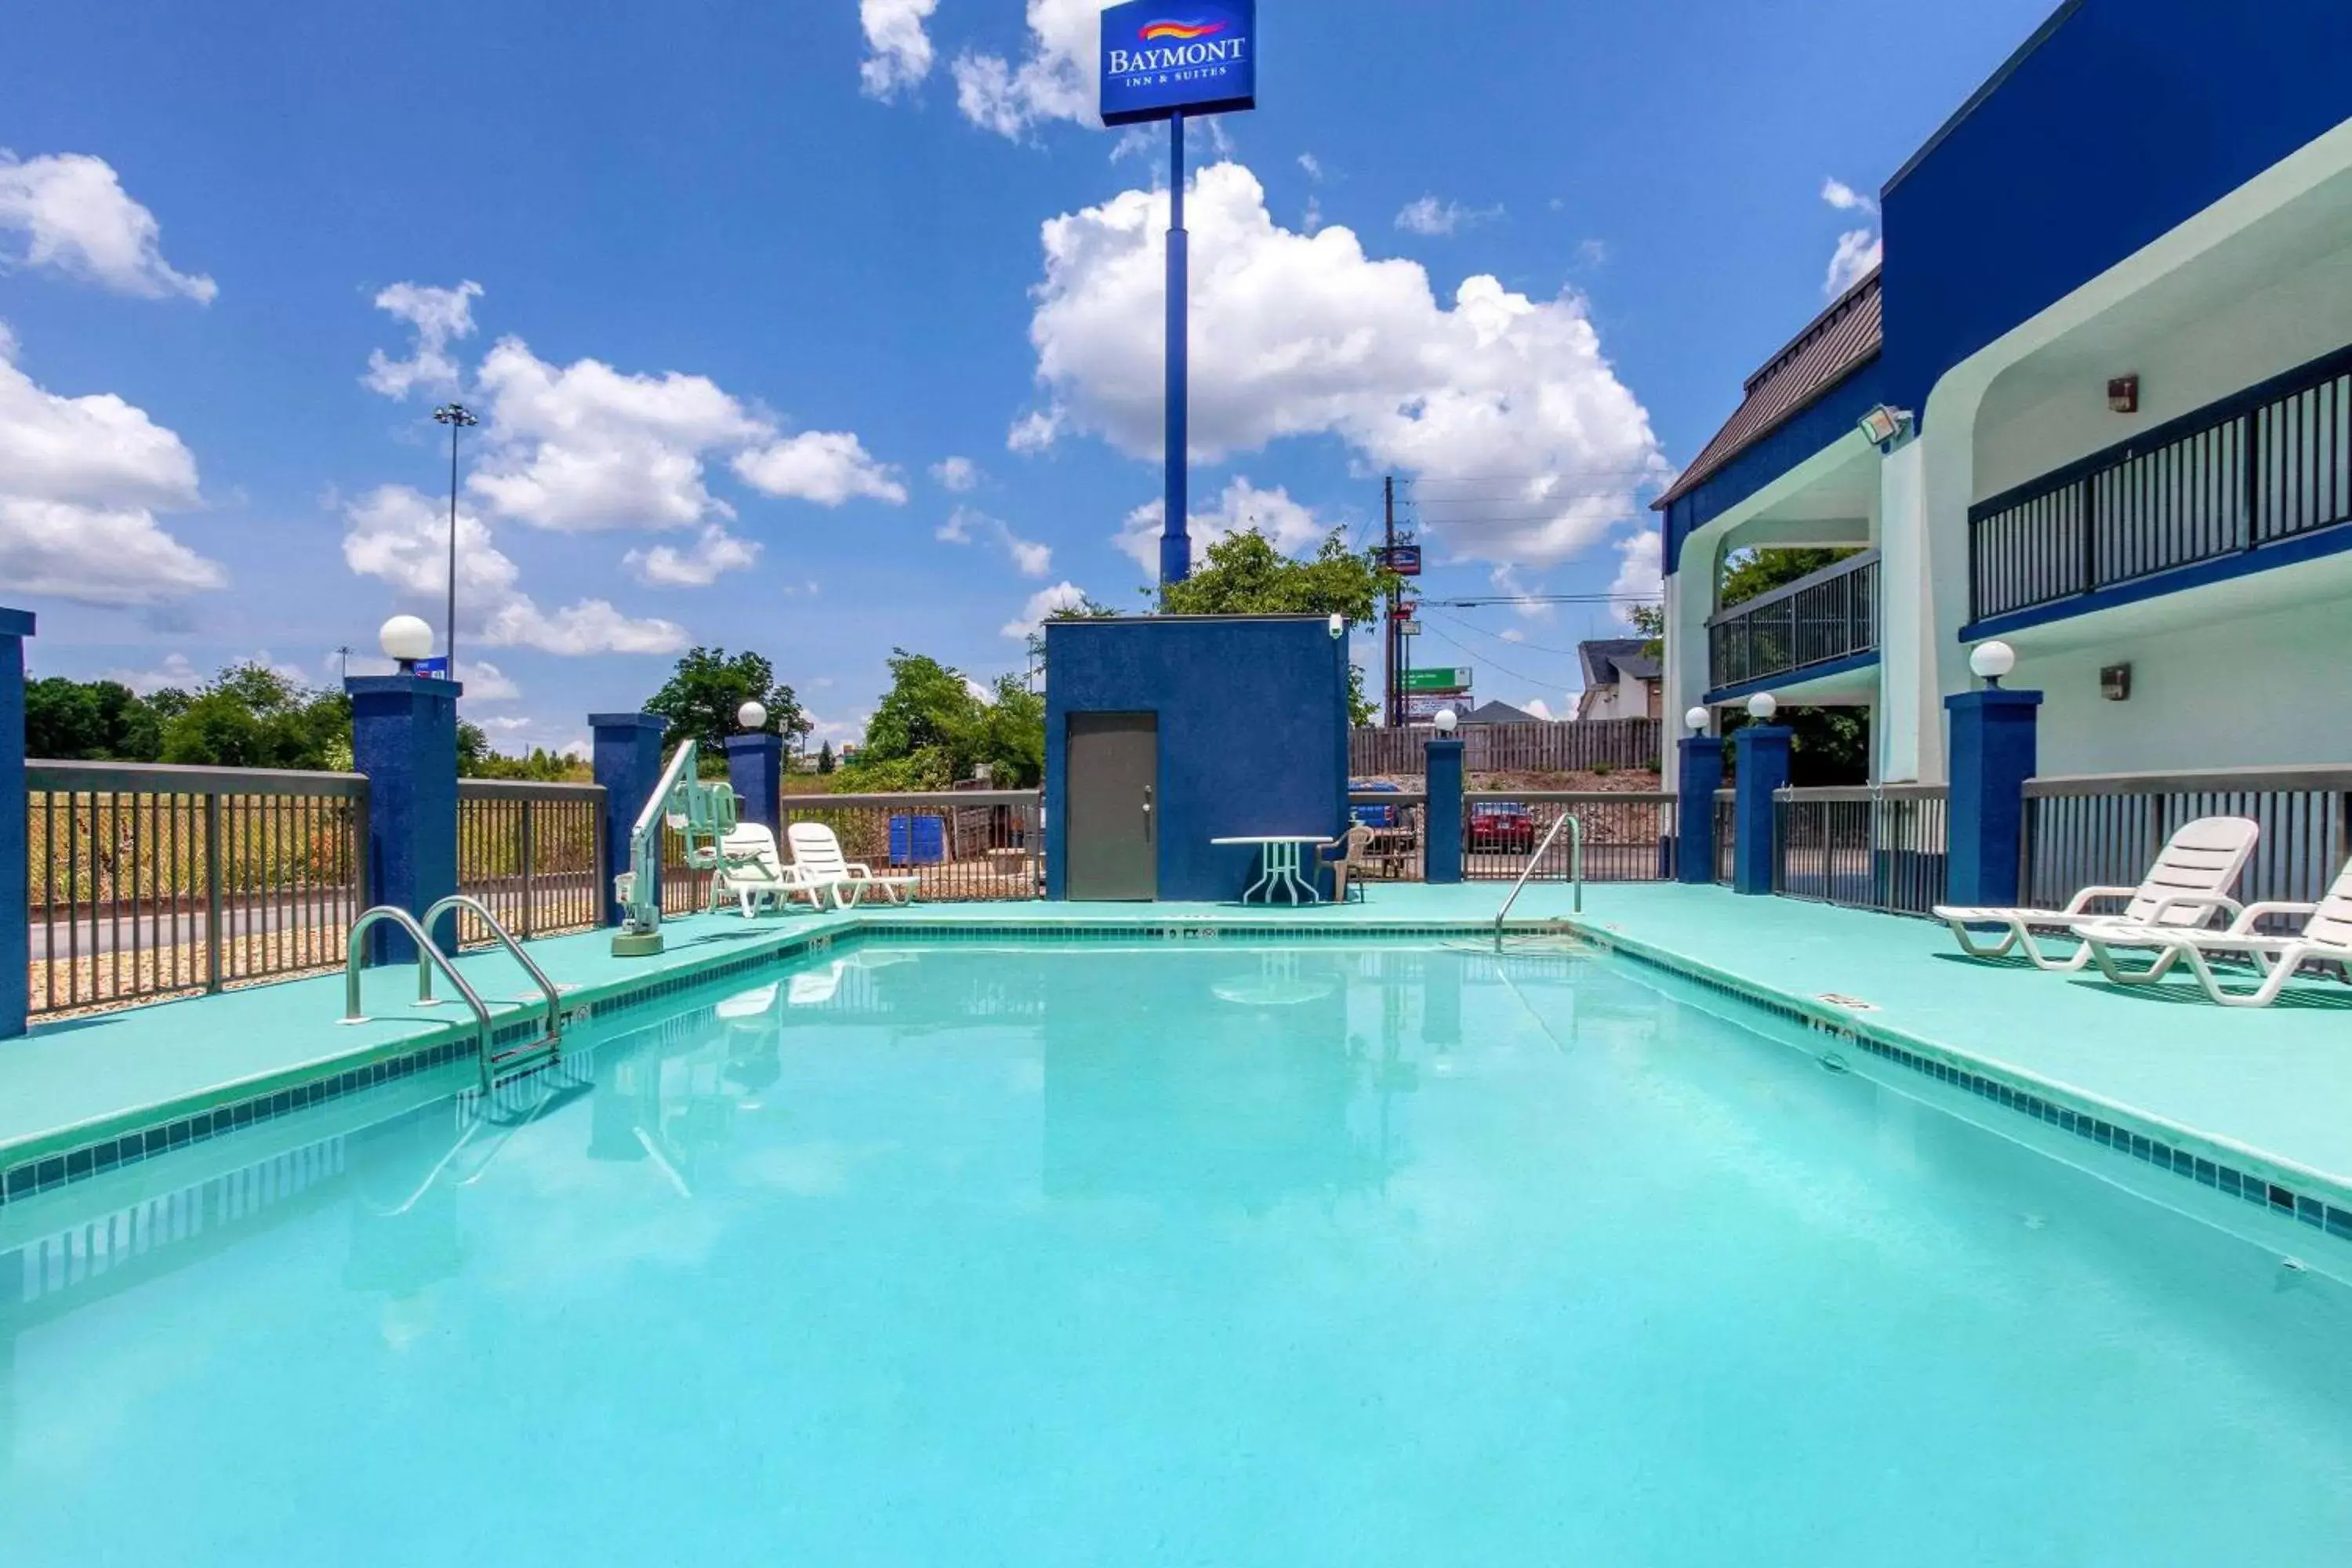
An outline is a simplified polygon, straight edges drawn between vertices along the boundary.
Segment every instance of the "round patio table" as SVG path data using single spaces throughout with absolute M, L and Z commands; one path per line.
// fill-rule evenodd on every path
M 1260 852 L 1260 875 L 1243 894 L 1241 902 L 1261 901 L 1271 904 L 1277 889 L 1283 891 L 1292 904 L 1321 901 L 1310 879 L 1302 878 L 1302 847 L 1329 842 L 1324 835 L 1274 835 L 1214 837 L 1212 845 L 1255 847 Z

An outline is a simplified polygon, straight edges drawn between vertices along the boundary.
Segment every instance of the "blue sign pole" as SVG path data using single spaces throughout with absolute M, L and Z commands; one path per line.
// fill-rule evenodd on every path
M 1170 117 L 1171 221 L 1167 238 L 1166 281 L 1165 479 L 1163 531 L 1160 545 L 1160 578 L 1163 590 L 1190 577 L 1191 550 L 1188 530 L 1189 271 L 1184 212 L 1185 178 L 1184 116 L 1180 110 Z

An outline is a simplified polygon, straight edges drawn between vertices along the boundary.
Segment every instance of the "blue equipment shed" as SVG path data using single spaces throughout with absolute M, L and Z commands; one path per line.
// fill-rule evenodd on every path
M 1109 617 L 1048 622 L 1045 630 L 1047 698 L 1045 819 L 1048 899 L 1227 901 L 1236 899 L 1254 878 L 1257 855 L 1246 847 L 1213 847 L 1213 837 L 1276 835 L 1339 836 L 1348 817 L 1349 647 L 1324 616 Z

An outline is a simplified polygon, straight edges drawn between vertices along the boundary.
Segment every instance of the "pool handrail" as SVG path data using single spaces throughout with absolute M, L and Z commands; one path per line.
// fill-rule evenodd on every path
M 365 933 L 376 922 L 387 921 L 404 929 L 419 949 L 422 962 L 439 965 L 475 1015 L 478 1031 L 478 1057 L 486 1090 L 490 1085 L 491 1018 L 486 1004 L 446 956 L 431 941 L 422 924 L 405 910 L 394 905 L 380 905 L 365 910 L 354 920 L 347 942 L 345 1024 L 367 1021 L 361 1004 L 362 952 Z
M 1571 850 L 1571 876 L 1574 912 L 1580 914 L 1582 908 L 1581 855 L 1583 840 L 1580 820 L 1573 814 L 1564 813 L 1556 819 L 1528 859 L 1497 914 L 1495 924 L 1495 937 L 1497 952 L 1501 947 L 1506 919 L 1519 894 L 1563 826 L 1570 828 Z
M 464 894 L 451 894 L 431 906 L 418 923 L 428 932 L 442 914 L 457 909 L 472 912 L 483 921 L 498 942 L 517 960 L 547 998 L 547 1037 L 544 1044 L 560 1054 L 562 1017 L 559 987 L 524 950 L 522 945 L 478 899 Z M 418 1002 L 433 1003 L 431 963 L 421 952 L 418 964 Z

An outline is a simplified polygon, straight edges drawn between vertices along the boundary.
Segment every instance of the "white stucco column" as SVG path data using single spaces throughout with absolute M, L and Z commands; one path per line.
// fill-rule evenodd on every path
M 1929 437 L 1922 436 L 1884 458 L 1880 468 L 1879 592 L 1880 699 L 1874 724 L 1874 777 L 1881 783 L 1906 783 L 1932 779 L 1940 752 L 1940 728 L 1931 644 L 1936 616 L 1927 583 L 1930 566 L 1925 494 L 1924 449 Z
M 1685 733 L 1681 716 L 1705 696 L 1708 673 L 1706 622 L 1713 608 L 1713 550 L 1706 545 L 1686 549 L 1684 568 L 1664 579 L 1665 629 L 1662 676 L 1663 788 L 1677 788 L 1678 755 L 1675 742 Z

